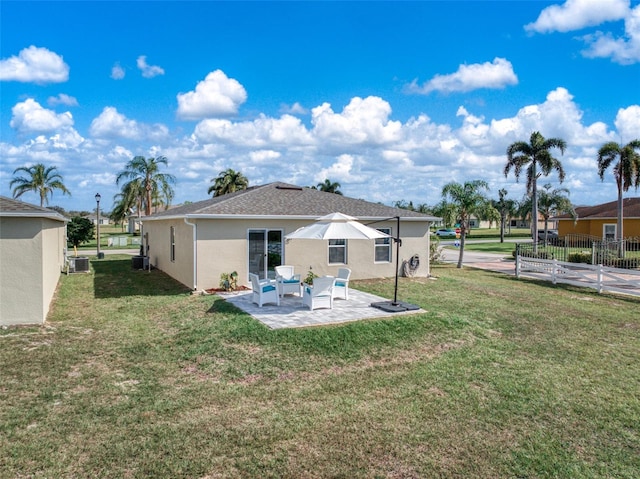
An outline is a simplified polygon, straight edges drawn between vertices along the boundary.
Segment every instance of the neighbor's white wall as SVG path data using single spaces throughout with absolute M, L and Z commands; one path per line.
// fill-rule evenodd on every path
M 48 313 L 50 304 L 57 286 L 63 261 L 64 235 L 64 222 L 39 218 L 0 218 L 0 324 L 7 325 L 44 323 Z

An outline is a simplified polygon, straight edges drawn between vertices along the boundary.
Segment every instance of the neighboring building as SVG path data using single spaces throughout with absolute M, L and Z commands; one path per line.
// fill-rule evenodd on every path
M 558 233 L 560 237 L 569 234 L 584 234 L 603 238 L 604 239 L 615 239 L 617 230 L 617 201 L 618 200 L 594 206 L 575 207 L 577 218 L 576 222 L 568 215 L 561 215 L 554 218 L 558 223 Z M 640 197 L 623 199 L 623 233 L 625 238 L 640 237 Z
M 316 275 L 335 275 L 339 267 L 348 266 L 352 271 L 352 279 L 391 277 L 395 275 L 395 247 L 390 239 L 374 240 L 285 240 L 285 236 L 327 214 L 338 212 L 356 217 L 360 221 L 395 237 L 397 233 L 395 217 L 400 216 L 402 246 L 400 250 L 400 263 L 418 254 L 420 264 L 414 275 L 424 277 L 429 275 L 429 225 L 439 218 L 407 210 L 391 207 L 308 188 L 282 183 L 271 183 L 175 208 L 145 218 L 143 224 L 144 243 L 150 245 L 147 253 L 153 265 L 194 290 L 201 290 L 219 287 L 220 274 L 237 271 L 240 284 L 249 285 L 248 273 L 255 273 L 262 277 L 273 276 L 273 267 L 283 264 L 293 265 L 303 278 L 311 268 Z
M 0 325 L 40 324 L 45 321 L 65 260 L 66 238 L 66 219 L 55 211 L 5 197 L 0 196 Z
M 109 225 L 110 221 L 108 217 L 106 217 L 101 214 L 100 217 L 100 225 Z M 99 224 L 98 223 L 97 219 L 95 214 L 91 215 L 90 214 L 87 218 L 95 225 Z

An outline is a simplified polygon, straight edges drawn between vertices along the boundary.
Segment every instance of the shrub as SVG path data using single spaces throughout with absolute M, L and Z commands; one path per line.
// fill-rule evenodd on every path
M 576 252 L 574 253 L 570 253 L 567 258 L 567 261 L 573 263 L 582 263 L 591 264 L 592 260 L 591 253 Z
M 220 276 L 220 284 L 219 282 L 220 287 L 226 291 L 233 291 L 237 289 L 237 279 L 238 275 L 236 271 L 231 272 L 233 273 L 222 273 Z

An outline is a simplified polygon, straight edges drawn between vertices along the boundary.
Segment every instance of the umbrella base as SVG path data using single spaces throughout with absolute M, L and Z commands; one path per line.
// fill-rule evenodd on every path
M 379 302 L 370 303 L 372 307 L 388 312 L 402 312 L 419 310 L 420 308 L 419 306 L 408 303 L 402 302 L 383 301 Z

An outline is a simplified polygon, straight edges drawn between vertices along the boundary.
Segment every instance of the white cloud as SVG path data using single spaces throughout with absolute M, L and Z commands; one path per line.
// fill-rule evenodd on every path
M 51 110 L 43 108 L 39 103 L 32 99 L 28 99 L 23 102 L 17 103 L 12 109 L 12 118 L 10 122 L 11 127 L 22 133 L 35 132 L 50 132 L 67 127 L 73 126 L 73 118 L 70 112 L 58 114 Z
M 63 93 L 62 93 L 55 97 L 48 97 L 47 103 L 51 106 L 63 105 L 70 106 L 78 106 L 78 102 L 76 98 Z
M 151 139 L 158 139 L 165 138 L 168 134 L 168 130 L 165 126 L 160 124 L 150 125 L 145 124 L 126 118 L 126 116 L 118 112 L 115 107 L 105 107 L 99 116 L 92 121 L 90 128 L 90 134 L 94 137 L 104 139 L 112 139 L 119 138 L 132 140 Z
M 460 65 L 456 72 L 448 75 L 437 75 L 420 87 L 415 80 L 405 88 L 409 93 L 428 94 L 434 91 L 438 91 L 447 93 L 456 92 L 465 92 L 473 90 L 485 88 L 490 89 L 502 89 L 509 85 L 514 85 L 518 83 L 518 79 L 513 70 L 512 64 L 506 59 L 497 57 L 491 62 L 487 62 L 480 64 Z
M 111 74 L 110 77 L 115 80 L 120 80 L 124 78 L 125 76 L 125 71 L 117 61 L 113 66 L 111 70 Z
M 313 134 L 325 144 L 329 142 L 340 145 L 384 144 L 398 139 L 401 131 L 401 123 L 397 121 L 390 121 L 391 107 L 388 102 L 378 97 L 371 96 L 364 99 L 355 96 L 341 113 L 336 113 L 331 109 L 331 105 L 327 103 L 312 109 Z
M 299 102 L 296 102 L 292 105 L 287 105 L 285 104 L 281 105 L 280 112 L 281 114 L 304 115 L 308 113 L 308 110 L 302 106 Z
M 611 33 L 596 32 L 595 34 L 587 35 L 581 37 L 589 47 L 581 52 L 585 57 L 592 58 L 606 58 L 610 57 L 614 62 L 625 65 L 632 64 L 640 62 L 640 5 L 631 11 L 625 19 L 625 38 L 614 38 Z
M 618 131 L 622 143 L 625 144 L 635 139 L 640 139 L 640 105 L 634 105 L 623 109 L 619 109 L 614 123 Z
M 229 78 L 220 69 L 208 74 L 205 79 L 197 84 L 195 91 L 177 95 L 178 105 L 177 113 L 180 118 L 188 120 L 196 120 L 208 118 L 233 115 L 237 113 L 239 106 L 247 100 L 247 94 L 244 88 L 237 80 Z
M 143 78 L 152 78 L 159 75 L 164 75 L 165 72 L 164 69 L 158 66 L 152 66 L 147 64 L 145 55 L 142 55 L 137 58 L 137 67 L 141 70 Z M 113 76 L 113 68 L 112 70 L 112 78 Z
M 69 66 L 63 61 L 63 57 L 45 48 L 34 47 L 33 45 L 20 51 L 19 56 L 13 56 L 5 60 L 0 60 L 0 80 L 5 81 L 34 82 L 32 83 L 52 83 L 67 82 L 69 75 Z
M 544 8 L 535 22 L 525 25 L 525 30 L 530 32 L 547 33 L 556 31 L 563 32 L 578 30 L 586 27 L 599 25 L 605 22 L 619 20 L 625 17 L 629 9 L 629 0 L 567 0 L 563 5 L 554 5 Z
M 211 142 L 219 142 L 254 149 L 270 146 L 302 146 L 311 144 L 313 140 L 311 136 L 299 119 L 290 115 L 284 115 L 278 119 L 261 116 L 252 122 L 232 122 L 228 120 L 216 119 L 209 119 L 201 121 L 194 130 L 194 136 L 198 141 Z

